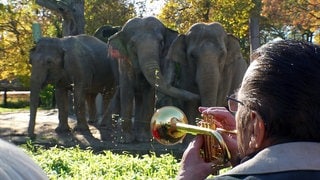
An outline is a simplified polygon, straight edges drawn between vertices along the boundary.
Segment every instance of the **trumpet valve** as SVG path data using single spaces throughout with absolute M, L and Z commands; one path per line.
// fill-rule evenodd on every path
M 220 146 L 218 141 L 212 136 L 206 135 L 204 135 L 204 141 L 202 149 L 203 153 L 202 154 L 203 157 L 206 162 L 211 162 L 215 161 L 222 162 L 224 161 L 224 156 L 222 152 L 221 146 Z M 211 115 L 202 115 L 203 119 L 197 123 L 198 126 L 214 130 L 216 130 L 216 125 L 214 121 L 214 117 Z

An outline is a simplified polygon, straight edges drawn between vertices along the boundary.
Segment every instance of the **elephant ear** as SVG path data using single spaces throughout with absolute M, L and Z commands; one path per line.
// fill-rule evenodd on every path
M 182 34 L 180 34 L 172 43 L 169 50 L 167 55 L 167 59 L 169 59 L 175 62 L 182 64 L 187 64 L 186 49 L 186 36 Z
M 164 40 L 164 45 L 163 52 L 162 56 L 166 56 L 171 45 L 173 41 L 177 38 L 178 34 L 178 32 L 173 30 L 169 28 L 167 28 L 165 29 Z
M 234 35 L 230 34 L 228 34 L 227 37 L 227 60 L 228 60 L 226 64 L 227 66 L 235 62 L 236 61 L 243 60 L 243 55 L 242 57 L 241 49 L 239 41 Z
M 228 64 L 224 67 L 227 67 L 224 74 L 228 74 L 232 77 L 228 77 L 230 78 L 230 85 L 227 86 L 230 88 L 224 88 L 224 92 L 225 91 L 229 94 L 234 93 L 233 90 L 238 89 L 240 84 L 241 84 L 243 76 L 248 66 L 248 64 L 243 58 L 241 51 L 239 40 L 234 36 L 230 34 L 228 34 L 227 46 L 228 54 L 227 52 Z
M 121 58 L 121 59 L 125 58 L 125 60 L 128 56 L 128 53 L 126 49 L 126 45 L 124 39 L 124 34 L 121 30 L 110 37 L 108 41 L 108 54 L 113 58 L 117 59 Z
M 59 38 L 41 38 L 34 47 L 30 50 L 29 59 L 29 63 L 32 64 L 35 62 L 40 63 L 44 66 L 47 67 L 53 66 L 56 67 L 57 65 L 61 65 L 62 68 L 63 66 L 63 61 L 60 60 L 62 60 L 64 56 L 64 52 L 62 48 L 61 42 Z M 60 57 L 58 58 L 43 58 L 39 55 L 45 55 L 45 52 L 43 52 L 44 49 L 47 50 L 53 51 L 56 56 L 60 55 Z

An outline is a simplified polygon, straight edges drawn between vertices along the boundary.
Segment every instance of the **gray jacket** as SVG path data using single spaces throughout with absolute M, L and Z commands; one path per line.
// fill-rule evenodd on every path
M 286 143 L 274 145 L 264 149 L 258 153 L 252 158 L 240 164 L 229 171 L 214 178 L 215 179 L 320 179 L 320 143 L 310 142 L 292 142 L 290 143 Z

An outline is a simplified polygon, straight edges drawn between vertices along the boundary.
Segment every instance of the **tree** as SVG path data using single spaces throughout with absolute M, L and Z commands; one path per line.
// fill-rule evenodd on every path
M 85 25 L 84 10 L 84 0 L 67 0 L 63 1 L 57 0 L 36 0 L 36 3 L 40 5 L 58 13 L 63 17 L 62 34 L 63 36 L 72 35 L 84 34 L 85 33 L 84 29 Z
M 121 26 L 129 19 L 135 17 L 136 15 L 134 4 L 127 0 L 110 1 L 100 0 L 93 0 L 89 1 L 85 1 L 85 12 L 86 24 L 85 29 L 88 35 L 89 34 L 93 34 L 97 28 L 98 28 L 104 25 Z
M 100 0 L 93 0 L 89 1 L 79 0 L 69 0 L 65 1 L 55 0 L 35 0 L 38 4 L 51 10 L 63 18 L 62 30 L 63 28 L 63 36 L 70 35 L 75 35 L 84 33 L 89 34 L 93 34 L 96 29 L 104 25 L 110 25 L 121 26 L 129 19 L 137 15 L 136 13 L 134 4 L 127 0 L 108 1 Z
M 284 29 L 290 29 L 290 30 L 291 38 L 296 39 L 303 39 L 308 41 L 312 41 L 314 33 L 320 28 L 320 0 L 261 0 L 264 5 L 262 11 L 262 15 L 267 18 L 270 24 L 274 24 L 280 26 L 288 26 Z M 299 36 L 298 38 L 297 33 Z
M 189 27 L 193 24 L 197 22 L 211 22 L 216 21 L 221 23 L 225 27 L 227 31 L 234 34 L 238 37 L 242 37 L 247 36 L 248 32 L 247 33 L 248 28 L 249 12 L 254 6 L 253 2 L 247 1 L 223 0 L 167 0 L 164 7 L 160 12 L 159 17 L 166 25 L 179 31 L 180 32 L 186 32 Z
M 252 52 L 260 46 L 260 29 L 259 31 L 260 22 L 261 16 L 260 18 L 261 8 L 261 0 L 253 0 L 254 5 L 254 9 L 253 7 L 250 12 L 249 23 L 249 30 L 250 50 L 250 54 L 252 54 Z M 250 62 L 252 62 L 251 56 L 250 58 Z
M 1 48 L 0 50 L 1 54 L 0 69 L 1 73 L 0 75 L 0 79 L 6 79 L 10 81 L 15 79 L 19 79 L 21 81 L 25 84 L 28 84 L 28 78 L 30 75 L 30 69 L 27 56 L 28 56 L 28 50 L 33 46 L 32 36 L 30 36 L 31 26 L 30 26 L 34 19 L 33 16 L 33 7 L 29 0 L 22 0 L 20 1 L 15 1 L 9 2 L 6 5 L 2 4 L 0 6 L 0 26 L 1 32 L 0 36 L 1 42 Z

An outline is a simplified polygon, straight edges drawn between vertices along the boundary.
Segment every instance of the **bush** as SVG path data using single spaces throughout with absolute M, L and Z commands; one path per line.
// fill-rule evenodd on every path
M 54 107 L 55 106 L 54 99 L 54 95 L 55 97 L 54 90 L 55 92 L 54 86 L 49 84 L 50 85 L 48 85 L 43 89 L 41 91 L 39 97 L 40 95 L 40 107 L 44 108 L 45 109 L 50 109 Z
M 47 174 L 50 179 L 106 179 L 154 179 L 152 180 L 174 179 L 178 171 L 179 163 L 172 154 L 163 154 L 158 157 L 153 153 L 140 156 L 141 155 L 133 155 L 129 153 L 123 152 L 123 154 L 116 154 L 110 151 L 104 151 L 101 153 L 94 153 L 91 149 L 83 150 L 78 147 L 64 148 L 53 147 L 48 149 L 37 147 L 29 143 L 29 144 L 23 146 L 25 149 Z
M 4 108 L 13 109 L 25 108 L 29 106 L 29 101 L 19 101 L 21 100 L 14 102 L 7 102 L 7 103 L 6 105 L 2 104 L 1 103 L 0 107 Z

